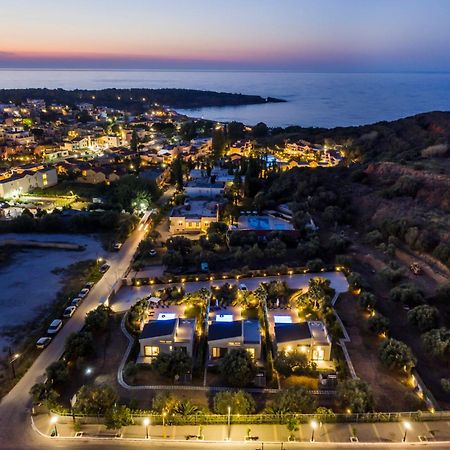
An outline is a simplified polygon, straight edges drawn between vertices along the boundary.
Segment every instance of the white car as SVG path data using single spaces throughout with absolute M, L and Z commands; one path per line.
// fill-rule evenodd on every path
M 48 329 L 47 330 L 47 334 L 56 334 L 62 327 L 62 320 L 58 319 L 56 319 L 52 321 Z
M 85 284 L 84 288 L 89 289 L 89 290 L 93 288 L 92 287 L 96 284 L 93 282 L 89 282 Z
M 81 289 L 81 290 L 78 295 L 79 298 L 83 299 L 88 295 L 89 291 L 89 289 L 88 288 L 85 288 Z
M 113 250 L 115 251 L 119 251 L 121 249 L 122 245 L 122 243 L 118 242 L 119 243 L 115 243 L 113 246 Z
M 68 306 L 78 307 L 82 301 L 82 299 L 78 297 L 72 300 L 70 305 Z
M 157 256 L 157 253 L 155 249 L 151 249 L 149 252 L 149 256 L 153 257 Z
M 63 318 L 71 318 L 74 313 L 76 309 L 76 306 L 68 306 L 70 307 L 66 307 L 63 313 Z
M 240 283 L 238 287 L 240 289 L 238 290 L 244 291 L 248 291 L 248 286 L 247 288 L 246 284 L 242 283 Z
M 44 349 L 47 345 L 48 346 L 52 339 L 51 337 L 42 337 L 38 339 L 36 343 L 36 348 L 40 349 Z
M 106 273 L 110 267 L 107 263 L 106 263 L 102 265 L 99 270 L 102 274 Z

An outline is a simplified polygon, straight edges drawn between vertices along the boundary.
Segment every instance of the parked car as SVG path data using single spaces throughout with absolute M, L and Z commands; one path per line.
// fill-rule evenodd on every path
M 151 249 L 149 252 L 149 256 L 153 257 L 157 256 L 157 253 L 155 249 Z
M 66 318 L 71 318 L 74 313 L 76 309 L 76 307 L 74 306 L 70 306 L 66 307 L 63 313 L 63 317 Z
M 81 290 L 78 295 L 79 298 L 83 299 L 88 295 L 89 291 L 89 289 L 88 288 L 85 288 L 81 289 Z
M 77 307 L 81 304 L 82 300 L 81 298 L 77 297 L 72 300 L 70 305 L 68 306 L 72 306 Z
M 43 349 L 48 346 L 52 339 L 51 337 L 42 337 L 38 339 L 36 343 L 36 348 L 41 349 Z
M 89 282 L 85 284 L 84 288 L 89 289 L 89 290 L 93 288 L 92 287 L 96 284 L 93 282 Z
M 238 287 L 240 289 L 238 290 L 244 291 L 248 291 L 248 286 L 247 288 L 246 284 L 242 283 L 240 283 Z
M 102 265 L 99 270 L 102 274 L 106 273 L 110 267 L 107 263 L 106 263 Z
M 122 243 L 118 242 L 113 245 L 113 250 L 115 251 L 119 251 L 121 249 L 122 245 Z
M 56 319 L 52 321 L 48 329 L 47 330 L 47 334 L 56 334 L 62 327 L 62 320 L 58 319 Z

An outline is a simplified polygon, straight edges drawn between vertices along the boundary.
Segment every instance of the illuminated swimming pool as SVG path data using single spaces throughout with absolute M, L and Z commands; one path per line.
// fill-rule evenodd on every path
M 231 322 L 233 321 L 233 317 L 232 315 L 224 314 L 217 314 L 215 320 L 217 322 Z
M 174 313 L 159 313 L 157 320 L 171 320 L 176 318 L 176 314 Z
M 283 323 L 287 324 L 292 323 L 292 318 L 291 316 L 279 315 L 274 315 L 274 322 L 277 324 L 283 324 Z

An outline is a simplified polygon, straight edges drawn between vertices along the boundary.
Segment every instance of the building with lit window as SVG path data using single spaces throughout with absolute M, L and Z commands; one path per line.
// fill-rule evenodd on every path
M 218 205 L 216 202 L 201 200 L 187 200 L 184 205 L 173 208 L 169 217 L 169 233 L 174 234 L 197 233 L 206 232 L 210 224 L 214 222 L 218 222 Z
M 242 348 L 248 351 L 255 360 L 261 359 L 261 332 L 259 320 L 232 320 L 232 316 L 222 315 L 220 320 L 217 319 L 209 325 L 208 334 L 208 339 L 209 359 L 212 363 L 216 362 L 225 356 L 227 352 L 233 349 L 237 349 Z M 230 321 L 225 320 L 229 317 Z
M 192 357 L 193 351 L 196 319 L 174 318 L 169 318 L 160 318 L 156 320 L 152 320 L 145 324 L 139 338 L 140 352 L 138 362 L 149 363 L 161 353 L 169 353 L 175 349 L 179 349 L 185 352 Z
M 320 321 L 296 322 L 297 323 L 289 322 L 283 323 L 281 321 L 275 323 L 274 332 L 277 350 L 279 352 L 288 352 L 297 350 L 307 355 L 309 360 L 316 361 L 329 361 L 331 358 L 331 352 L 332 342 L 324 323 Z

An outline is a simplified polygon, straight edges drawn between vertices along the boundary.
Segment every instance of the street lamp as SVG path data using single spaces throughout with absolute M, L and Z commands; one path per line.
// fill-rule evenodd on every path
M 148 418 L 144 418 L 143 423 L 144 427 L 145 425 L 146 435 L 146 439 L 149 439 L 149 429 L 150 419 Z
M 402 442 L 405 442 L 407 437 L 407 432 L 412 429 L 412 426 L 410 422 L 408 421 L 404 421 L 403 424 L 405 431 L 403 437 Z
M 227 440 L 230 440 L 230 436 L 231 422 L 231 406 L 228 406 L 227 410 L 228 412 L 228 436 Z
M 14 362 L 21 356 L 19 355 L 21 354 L 17 353 L 13 355 L 10 355 L 10 363 L 12 371 L 13 379 L 16 377 L 15 367 L 14 366 Z
M 56 416 L 52 416 L 50 420 L 50 422 L 54 427 L 54 431 L 56 438 L 58 435 L 57 425 L 58 417 Z
M 166 436 L 166 419 L 165 421 L 167 413 L 165 410 L 162 414 L 163 428 L 163 437 L 165 440 Z
M 310 441 L 313 442 L 314 442 L 315 438 L 315 430 L 317 429 L 318 425 L 318 424 L 316 420 L 312 420 L 310 424 L 312 429 L 312 432 Z

